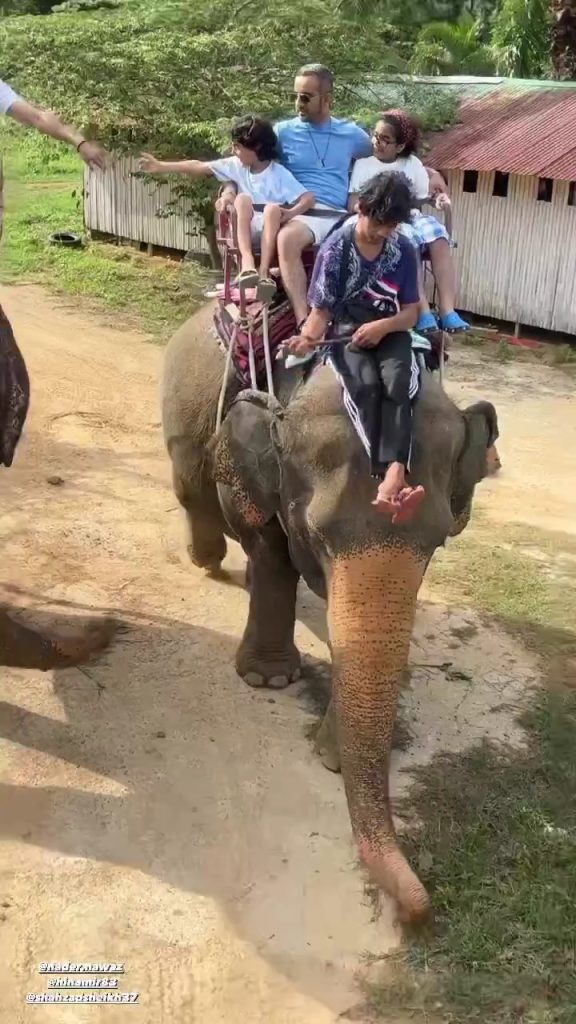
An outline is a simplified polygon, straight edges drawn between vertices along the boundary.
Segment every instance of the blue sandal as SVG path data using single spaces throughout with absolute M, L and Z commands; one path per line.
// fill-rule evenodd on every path
M 436 319 L 432 312 L 428 312 L 420 315 L 415 328 L 416 333 L 421 333 L 438 331 L 439 327 Z
M 462 332 L 470 330 L 470 325 L 459 316 L 454 310 L 449 313 L 442 315 L 440 319 L 441 327 L 444 331 L 451 332 Z

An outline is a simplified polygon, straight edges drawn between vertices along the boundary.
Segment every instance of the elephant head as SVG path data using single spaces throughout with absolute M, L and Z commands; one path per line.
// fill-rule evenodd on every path
M 315 381 L 302 390 L 284 410 L 273 398 L 245 391 L 235 400 L 212 447 L 214 473 L 225 514 L 237 534 L 261 529 L 278 518 L 287 538 L 292 563 L 315 591 L 327 597 L 330 641 L 333 664 L 333 717 L 353 830 L 362 859 L 377 882 L 398 901 L 401 918 L 414 921 L 428 914 L 429 900 L 425 889 L 398 848 L 389 804 L 388 765 L 400 678 L 407 661 L 418 591 L 433 550 L 465 525 L 475 485 L 486 474 L 486 451 L 497 433 L 495 410 L 483 402 L 461 413 L 433 381 L 425 381 L 415 413 L 412 477 L 426 486 L 427 497 L 412 524 L 394 528 L 371 507 L 375 481 L 370 479 L 366 456 L 343 410 L 332 379 L 320 370 Z

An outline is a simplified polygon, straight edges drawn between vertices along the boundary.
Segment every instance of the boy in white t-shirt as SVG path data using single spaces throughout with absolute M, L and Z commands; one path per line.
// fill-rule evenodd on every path
M 230 131 L 234 156 L 210 161 L 187 160 L 179 161 L 161 161 L 148 154 L 141 154 L 140 169 L 150 174 L 178 173 L 199 177 L 212 176 L 227 183 L 217 203 L 219 209 L 228 203 L 233 203 L 237 214 L 238 245 L 241 256 L 241 271 L 237 282 L 244 290 L 257 286 L 257 297 L 267 302 L 276 292 L 276 285 L 270 278 L 270 269 L 276 246 L 276 240 L 280 227 L 295 217 L 303 214 L 314 205 L 315 199 L 277 159 L 277 138 L 272 123 L 262 117 L 247 115 L 235 122 Z M 252 244 L 261 238 L 261 254 L 259 271 L 256 270 Z

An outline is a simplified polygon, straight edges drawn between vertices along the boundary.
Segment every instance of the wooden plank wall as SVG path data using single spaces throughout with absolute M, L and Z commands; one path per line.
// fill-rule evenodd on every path
M 455 253 L 459 279 L 458 306 L 470 312 L 562 332 L 576 333 L 576 206 L 568 206 L 569 182 L 554 181 L 551 203 L 538 200 L 538 179 L 534 177 L 510 175 L 507 197 L 492 196 L 494 173 L 479 173 L 476 193 L 463 192 L 464 171 L 455 171 L 448 175 L 453 207 L 454 236 L 458 243 Z
M 184 252 L 209 253 L 209 248 L 202 232 L 202 223 L 190 215 L 188 203 L 183 199 L 178 200 L 173 214 L 169 216 L 162 215 L 163 207 L 173 198 L 172 191 L 168 185 L 159 186 L 151 180 L 135 178 L 133 174 L 137 169 L 136 161 L 128 159 L 120 159 L 103 174 L 96 170 L 85 169 L 85 184 L 84 216 L 86 229 L 106 233 L 122 239 L 147 243 Z

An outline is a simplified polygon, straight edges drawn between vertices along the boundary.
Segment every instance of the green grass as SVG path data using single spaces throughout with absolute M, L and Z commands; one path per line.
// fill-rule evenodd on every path
M 472 526 L 437 555 L 430 567 L 427 583 L 432 592 L 457 605 L 469 605 L 484 613 L 521 640 L 540 656 L 543 676 L 551 688 L 562 687 L 571 681 L 576 686 L 572 661 L 576 664 L 576 542 L 572 535 L 512 524 L 498 526 L 499 543 L 495 543 L 492 526 L 477 512 Z
M 420 827 L 404 841 L 405 850 L 431 892 L 437 916 L 435 936 L 412 945 L 385 986 L 372 986 L 368 999 L 380 1020 L 395 1020 L 394 1014 L 412 1013 L 419 1020 L 438 1020 L 464 1024 L 570 1024 L 576 1020 L 576 716 L 576 693 L 566 697 L 550 695 L 524 719 L 530 739 L 526 752 L 511 754 L 485 744 L 464 755 L 443 755 L 418 772 L 407 810 L 421 821 Z
M 576 347 L 573 345 L 564 344 L 566 345 L 561 345 L 555 348 L 552 358 L 552 362 L 556 365 L 572 364 L 576 363 Z
M 4 284 L 32 282 L 41 284 L 58 293 L 85 299 L 87 305 L 99 312 L 122 311 L 124 321 L 149 332 L 165 341 L 176 327 L 201 304 L 207 274 L 189 263 L 182 264 L 157 257 L 150 258 L 126 247 L 87 241 L 83 250 L 66 250 L 48 244 L 49 236 L 58 229 L 83 233 L 82 196 L 82 166 L 75 154 L 49 140 L 5 129 L 0 134 L 0 145 L 4 152 L 6 212 L 1 264 L 1 279 Z
M 421 1022 L 459 1024 L 574 1024 L 576 1020 L 576 592 L 575 542 L 572 536 L 512 525 L 499 529 L 497 544 L 490 524 L 477 515 L 472 528 L 432 562 L 428 584 L 432 592 L 457 606 L 470 605 L 526 642 L 540 655 L 544 680 L 550 684 L 523 720 L 528 744 L 521 753 L 484 743 L 464 754 L 440 756 L 416 773 L 410 794 L 399 811 L 411 825 L 402 843 L 431 894 L 437 917 L 433 935 L 421 936 L 387 964 L 384 981 L 370 986 L 368 999 L 375 1020 L 389 1022 L 410 1017 Z
M 480 517 L 476 513 L 473 531 L 450 542 L 431 564 L 428 581 L 430 587 L 457 603 L 469 604 L 504 621 L 509 627 L 525 625 L 563 627 L 571 622 L 576 624 L 576 577 L 567 577 L 562 586 L 554 584 L 554 575 L 558 568 L 558 560 L 564 553 L 574 556 L 576 551 L 575 539 L 562 535 L 548 535 L 534 527 L 529 529 L 512 526 L 498 526 L 499 543 L 495 543 L 489 523 L 480 524 Z

